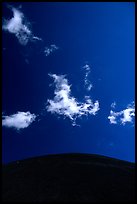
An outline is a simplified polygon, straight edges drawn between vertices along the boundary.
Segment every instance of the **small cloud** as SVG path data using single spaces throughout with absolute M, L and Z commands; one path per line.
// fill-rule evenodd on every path
M 91 83 L 89 81 L 87 88 L 88 91 L 90 91 L 92 87 L 93 87 Z
M 135 107 L 128 107 L 127 109 L 123 110 L 123 118 L 121 118 L 121 122 L 124 126 L 126 124 L 124 123 L 131 122 L 132 122 L 133 118 L 134 116 L 135 118 Z
M 135 117 L 135 106 L 134 102 L 130 104 L 129 104 L 126 109 L 123 110 L 118 112 L 115 112 L 111 110 L 110 112 L 110 116 L 109 114 L 108 119 L 110 120 L 110 124 L 119 124 L 117 123 L 124 125 L 127 123 L 129 123 L 133 122 L 133 117 Z
M 111 104 L 111 108 L 115 108 L 116 106 L 116 102 L 114 102 Z
M 91 71 L 90 72 L 91 69 L 89 65 L 87 64 L 83 66 L 83 69 L 86 71 L 84 81 L 85 86 L 88 92 L 89 91 L 90 91 L 93 86 L 88 78 L 89 75 Z
M 12 6 L 8 6 L 8 8 L 12 10 L 13 14 L 13 17 L 10 19 L 9 20 L 5 19 L 3 21 L 2 29 L 9 32 L 10 33 L 14 34 L 17 38 L 20 44 L 22 45 L 26 45 L 29 41 L 38 40 L 42 40 L 42 39 L 35 36 L 33 34 L 29 27 L 30 23 L 26 21 L 26 20 L 23 13 L 19 10 L 15 8 Z
M 117 124 L 116 119 L 116 117 L 112 115 L 113 116 L 108 116 L 108 120 L 109 119 L 111 124 Z
M 116 117 L 121 113 L 117 113 L 111 110 L 110 112 L 110 116 L 108 116 L 108 120 L 109 119 L 111 124 L 117 124 Z
M 33 36 L 32 39 L 35 40 L 43 41 L 43 39 L 36 36 Z
M 85 115 L 96 115 L 96 114 L 100 108 L 99 107 L 99 102 L 97 101 L 94 102 L 96 103 L 93 103 L 89 96 L 85 96 L 85 102 L 78 102 L 75 97 L 71 96 L 71 85 L 68 84 L 68 80 L 65 77 L 65 75 L 62 75 L 50 74 L 48 75 L 54 79 L 55 88 L 55 92 L 54 90 L 55 97 L 51 100 L 49 99 L 47 100 L 48 104 L 46 107 L 47 111 L 49 112 L 58 114 L 70 118 L 71 122 L 72 120 L 72 125 L 75 126 L 76 124 L 76 119 L 81 117 Z
M 91 69 L 89 65 L 87 64 L 83 66 L 83 70 L 84 69 L 89 73 L 90 73 L 90 69 Z
M 27 128 L 34 120 L 35 122 L 36 115 L 34 114 L 29 113 L 31 112 L 16 112 L 18 113 L 8 116 L 2 116 L 2 126 L 4 126 L 8 128 L 13 128 L 18 129 L 16 130 Z
M 56 44 L 51 44 L 53 45 L 50 45 L 50 47 L 45 47 L 45 48 L 44 52 L 46 56 L 49 56 L 53 51 L 54 53 L 54 51 L 59 49 L 60 48 L 55 45 Z

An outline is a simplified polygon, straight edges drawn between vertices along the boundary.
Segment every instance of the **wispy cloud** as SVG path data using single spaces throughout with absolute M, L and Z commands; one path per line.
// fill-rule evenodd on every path
M 35 114 L 31 114 L 30 112 L 16 112 L 18 113 L 8 116 L 2 116 L 2 126 L 4 126 L 8 128 L 13 128 L 18 129 L 16 130 L 27 128 L 34 120 L 35 122 L 36 116 Z
M 36 36 L 33 36 L 32 39 L 35 40 L 43 41 L 43 39 Z
M 115 101 L 111 104 L 111 108 L 115 108 L 116 106 L 116 102 Z
M 68 80 L 65 77 L 65 75 L 62 75 L 50 74 L 48 75 L 54 79 L 55 88 L 55 92 L 54 90 L 55 97 L 51 100 L 49 99 L 47 100 L 48 104 L 46 107 L 47 111 L 49 112 L 58 114 L 70 118 L 71 122 L 72 120 L 72 125 L 76 125 L 76 119 L 83 116 L 84 115 L 94 115 L 98 112 L 99 108 L 99 102 L 97 101 L 96 100 L 94 104 L 88 95 L 85 98 L 85 102 L 78 102 L 75 97 L 72 97 L 71 94 L 71 85 L 68 84 Z
M 17 38 L 20 44 L 22 45 L 26 45 L 29 41 L 42 40 L 41 38 L 34 36 L 30 28 L 30 22 L 28 22 L 24 16 L 24 15 L 20 10 L 13 7 L 14 6 L 9 6 L 8 5 L 9 9 L 11 9 L 13 13 L 13 17 L 10 19 L 9 20 L 5 19 L 3 21 L 2 29 L 9 32 L 10 33 L 14 34 Z
M 44 52 L 46 56 L 49 56 L 53 51 L 54 53 L 54 51 L 59 49 L 59 47 L 58 47 L 54 44 L 50 45 L 49 47 L 45 47 Z
M 86 89 L 88 90 L 86 91 L 90 91 L 93 86 L 88 78 L 91 71 L 91 69 L 89 65 L 87 64 L 83 66 L 83 68 L 85 71 L 86 72 L 85 75 L 84 81 Z
M 108 117 L 109 121 L 110 119 L 110 124 L 119 124 L 126 125 L 124 124 L 133 122 L 133 117 L 135 117 L 135 105 L 133 101 L 131 104 L 128 104 L 127 108 L 121 111 L 117 112 L 116 112 L 112 110 L 110 111 L 110 115 Z

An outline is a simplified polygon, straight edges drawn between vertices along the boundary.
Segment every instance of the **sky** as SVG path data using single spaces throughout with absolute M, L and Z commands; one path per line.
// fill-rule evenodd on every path
M 44 155 L 66 153 L 85 153 L 102 155 L 131 162 L 135 162 L 135 129 L 134 125 L 135 117 L 135 25 L 135 4 L 127 2 L 65 2 L 12 2 L 2 4 L 2 162 L 5 164 L 10 162 Z

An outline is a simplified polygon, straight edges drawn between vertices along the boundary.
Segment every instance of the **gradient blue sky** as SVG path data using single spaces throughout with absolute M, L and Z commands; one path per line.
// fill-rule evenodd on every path
M 4 163 L 31 157 L 49 154 L 60 153 L 70 153 L 70 152 L 99 154 L 111 157 L 134 162 L 135 160 L 135 137 L 133 124 L 129 123 L 124 125 L 118 124 L 110 124 L 107 117 L 109 116 L 112 102 L 116 101 L 116 106 L 115 111 L 120 111 L 126 108 L 135 98 L 135 81 L 134 77 L 135 67 L 135 7 L 134 3 L 125 2 L 123 3 L 91 3 L 78 3 L 48 3 L 44 2 L 38 3 L 27 3 L 29 2 L 15 3 L 3 3 L 2 17 L 8 19 L 12 18 L 12 12 L 7 6 L 9 4 L 20 10 L 31 24 L 31 29 L 34 34 L 42 39 L 42 41 L 29 42 L 25 45 L 21 45 L 16 37 L 12 34 L 3 30 L 2 36 L 2 110 L 4 115 L 11 115 L 21 111 L 25 112 L 30 111 L 38 116 L 34 122 L 27 128 L 22 129 L 18 131 L 13 128 L 2 127 L 2 158 Z M 48 73 L 54 73 L 58 75 L 65 74 L 71 87 L 71 93 L 77 100 L 82 101 L 85 95 L 89 95 L 93 101 L 98 100 L 100 105 L 100 109 L 95 116 L 89 115 L 88 117 L 84 116 L 76 122 L 81 126 L 73 126 L 69 118 L 63 119 L 65 117 L 45 111 L 45 105 L 48 99 L 53 99 L 54 95 L 54 86 L 49 86 L 54 80 L 48 76 Z M 84 87 L 84 77 L 85 72 L 82 68 L 86 63 L 92 68 L 89 77 L 93 87 L 88 94 Z M 44 55 L 44 47 L 50 47 L 51 43 L 60 47 L 48 56 Z

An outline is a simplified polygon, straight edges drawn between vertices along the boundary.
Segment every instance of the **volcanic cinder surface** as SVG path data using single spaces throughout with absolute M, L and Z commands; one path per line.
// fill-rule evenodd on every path
M 135 201 L 135 165 L 132 163 L 115 159 L 109 158 L 104 156 L 85 154 L 60 154 L 56 155 L 50 155 L 39 157 L 27 159 L 10 163 L 2 166 L 2 201 L 21 202 L 40 202 L 44 201 L 47 202 L 51 201 L 66 202 L 87 202 L 110 201 Z

